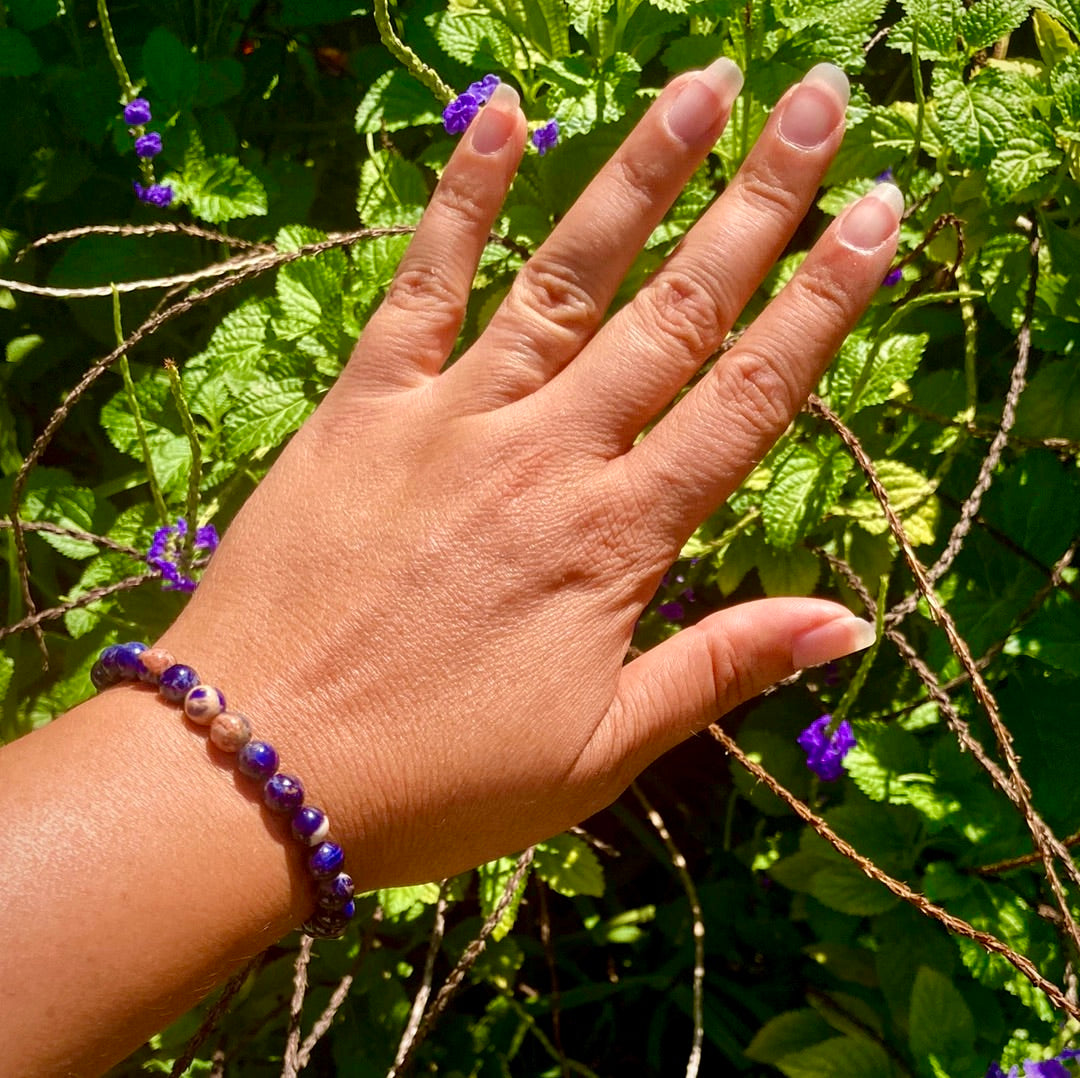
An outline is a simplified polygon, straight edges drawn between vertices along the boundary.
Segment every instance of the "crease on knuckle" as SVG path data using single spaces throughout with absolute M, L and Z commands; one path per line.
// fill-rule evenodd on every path
M 689 354 L 703 356 L 713 351 L 719 334 L 719 326 L 726 318 L 726 312 L 721 309 L 724 301 L 693 275 L 683 270 L 664 269 L 659 272 L 639 295 L 644 304 L 642 322 L 648 332 L 675 342 Z
M 717 390 L 729 395 L 737 415 L 743 418 L 745 428 L 756 433 L 781 432 L 786 428 L 800 403 L 794 388 L 786 378 L 776 362 L 756 351 L 744 350 L 733 357 L 722 391 L 718 381 L 712 383 Z
M 591 333 L 602 314 L 594 296 L 582 282 L 576 270 L 555 261 L 534 257 L 520 271 L 510 294 L 515 313 L 523 312 L 542 322 L 545 327 L 564 334 L 575 341 Z
M 623 153 L 610 162 L 617 196 L 626 200 L 631 211 L 641 212 L 654 209 L 663 187 L 668 168 L 651 160 L 645 160 Z
M 714 720 L 728 712 L 740 702 L 753 694 L 745 680 L 733 640 L 727 636 L 700 630 L 704 637 L 704 650 L 712 685 L 713 700 L 707 710 L 712 712 Z
M 394 312 L 422 318 L 429 327 L 455 332 L 465 313 L 466 298 L 452 283 L 447 268 L 432 265 L 425 267 L 408 267 L 401 270 L 394 277 L 387 291 L 383 305 Z
M 817 326 L 826 327 L 826 334 L 816 333 L 815 338 L 830 335 L 836 326 L 846 326 L 852 317 L 846 298 L 844 283 L 839 277 L 821 266 L 797 275 L 791 283 L 799 309 L 805 311 L 804 320 L 808 327 Z
M 760 168 L 750 171 L 739 183 L 738 192 L 740 200 L 756 221 L 762 213 L 778 219 L 801 217 L 801 200 L 798 194 L 776 176 L 771 170 Z
M 455 223 L 457 227 L 467 233 L 482 229 L 486 232 L 489 227 L 490 209 L 483 198 L 479 196 L 478 187 L 473 177 L 455 174 L 444 174 L 436 190 L 435 198 L 441 212 L 447 214 Z

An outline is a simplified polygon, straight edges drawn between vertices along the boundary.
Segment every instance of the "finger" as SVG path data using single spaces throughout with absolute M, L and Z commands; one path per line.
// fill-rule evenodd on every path
M 723 610 L 682 631 L 623 667 L 613 704 L 581 758 L 579 766 L 608 772 L 620 761 L 626 781 L 666 751 L 773 684 L 803 668 L 834 660 L 870 646 L 875 638 L 874 626 L 853 616 L 844 606 L 823 599 L 762 599 Z
M 843 137 L 844 110 L 850 92 L 845 74 L 832 64 L 819 64 L 783 97 L 732 184 L 687 235 L 681 246 L 632 301 L 603 328 L 588 351 L 551 386 L 557 409 L 599 441 L 598 452 L 619 453 L 629 446 L 648 420 L 665 406 L 715 350 L 799 226 Z
M 652 509 L 641 524 L 650 538 L 675 551 L 700 520 L 726 499 L 785 430 L 883 280 L 895 250 L 904 197 L 894 185 L 883 183 L 842 213 L 815 246 L 793 278 L 739 340 L 638 445 L 609 465 L 612 480 Z
M 430 203 L 398 267 L 384 301 L 365 327 L 344 377 L 372 385 L 413 385 L 437 373 L 448 357 L 459 332 L 479 259 L 524 149 L 526 128 L 514 88 L 502 82 L 472 123 L 445 168 Z
M 630 264 L 722 130 L 743 77 L 734 63 L 722 58 L 703 71 L 683 77 L 670 84 L 521 272 L 476 346 L 448 372 L 472 407 L 493 407 L 521 398 L 545 383 L 575 355 L 594 332 Z

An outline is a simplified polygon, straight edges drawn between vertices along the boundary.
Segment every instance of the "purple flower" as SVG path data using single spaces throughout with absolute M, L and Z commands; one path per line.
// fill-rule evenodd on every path
M 849 721 L 842 720 L 835 731 L 830 735 L 827 730 L 832 720 L 832 715 L 824 714 L 817 719 L 798 736 L 797 742 L 807 753 L 807 766 L 824 781 L 835 781 L 843 775 L 842 762 L 847 753 L 857 744 Z
M 450 134 L 458 135 L 465 131 L 479 110 L 481 102 L 472 94 L 466 91 L 449 103 L 443 111 L 443 122 L 445 130 Z
M 466 93 L 472 97 L 480 104 L 486 104 L 500 83 L 498 76 L 489 73 L 480 80 L 471 84 L 467 89 Z
M 140 201 L 163 208 L 168 206 L 172 201 L 174 192 L 171 186 L 164 184 L 153 184 L 149 186 L 144 186 L 135 181 L 133 187 L 137 196 Z
M 150 158 L 155 156 L 161 152 L 162 148 L 162 140 L 160 134 L 156 132 L 150 132 L 140 137 L 135 140 L 135 151 L 138 156 L 144 158 Z
M 668 620 L 674 622 L 679 622 L 683 620 L 685 616 L 685 610 L 683 604 L 677 600 L 660 604 L 657 608 L 660 614 Z
M 1052 1059 L 1043 1061 L 1026 1060 L 1023 1064 L 1023 1072 L 1026 1078 L 1070 1078 L 1068 1069 L 1064 1067 L 1062 1060 L 1080 1059 L 1080 1049 L 1065 1049 Z M 992 1062 L 987 1070 L 985 1078 L 1019 1078 L 1020 1066 L 1014 1064 L 1006 1074 L 998 1062 Z
M 899 266 L 888 272 L 882 283 L 882 287 L 893 287 L 901 281 L 902 277 L 902 270 Z
M 533 132 L 531 138 L 532 143 L 541 157 L 556 146 L 559 135 L 559 127 L 557 121 L 553 119 Z
M 123 114 L 125 123 L 131 126 L 139 126 L 151 121 L 151 111 L 149 101 L 140 97 L 134 99 L 125 106 Z
M 893 170 L 889 167 L 875 177 L 875 182 L 879 183 L 888 182 L 894 182 L 894 177 Z
M 164 580 L 163 589 L 190 592 L 195 590 L 196 582 L 180 568 L 184 560 L 184 542 L 188 534 L 187 520 L 181 516 L 174 525 L 165 525 L 155 530 L 145 561 L 152 568 L 158 571 Z M 196 552 L 203 551 L 208 556 L 213 554 L 219 543 L 218 533 L 213 525 L 204 525 L 196 529 L 194 548 Z

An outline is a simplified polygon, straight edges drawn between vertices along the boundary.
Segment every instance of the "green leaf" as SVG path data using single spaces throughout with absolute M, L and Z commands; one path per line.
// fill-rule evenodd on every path
M 150 32 L 143 46 L 142 55 L 143 73 L 147 83 L 145 94 L 151 100 L 156 121 L 164 121 L 170 112 L 191 107 L 199 89 L 199 63 L 191 51 L 169 30 L 159 26 Z
M 517 857 L 505 857 L 477 867 L 478 888 L 481 911 L 485 920 L 493 914 L 516 868 Z M 529 876 L 529 871 L 526 869 L 498 925 L 494 928 L 491 938 L 501 941 L 511 930 L 516 920 L 518 910 Z
M 831 865 L 814 875 L 810 887 L 810 894 L 827 907 L 842 913 L 860 916 L 865 916 L 883 913 L 901 901 L 881 884 L 868 878 L 855 864 L 846 862 L 842 864 Z
M 775 1065 L 780 1059 L 826 1040 L 830 1035 L 830 1028 L 814 1009 L 804 1008 L 798 1010 L 785 1012 L 769 1020 L 756 1034 L 744 1051 L 747 1057 L 757 1062 Z
M 1061 60 L 1075 51 L 1077 46 L 1063 26 L 1055 19 L 1040 10 L 1035 10 L 1033 14 L 1033 28 L 1039 52 L 1046 66 L 1052 69 Z
M 836 448 L 824 456 L 813 447 L 800 445 L 782 459 L 773 474 L 771 483 L 761 504 L 766 538 L 772 546 L 787 550 L 807 535 L 825 516 L 834 504 L 852 467 L 850 459 Z
M 436 39 L 441 47 L 450 57 L 475 69 L 495 69 L 507 71 L 518 70 L 518 51 L 511 28 L 503 21 L 486 14 L 474 14 L 470 13 L 454 14 L 449 13 L 439 21 L 436 31 Z
M 933 1055 L 948 1064 L 971 1063 L 975 1045 L 975 1022 L 963 996 L 948 977 L 927 966 L 921 966 L 918 971 L 912 991 L 909 1021 L 909 1042 L 912 1055 L 917 1061 Z
M 38 468 L 32 474 L 22 501 L 22 515 L 26 520 L 48 522 L 66 528 L 92 532 L 96 502 L 93 491 L 77 486 L 66 472 L 56 469 Z M 91 542 L 45 532 L 37 532 L 38 536 L 50 546 L 68 557 L 79 559 L 91 557 L 99 553 L 97 545 Z
M 181 173 L 166 177 L 174 188 L 176 200 L 188 204 L 197 217 L 211 223 L 219 223 L 249 216 L 261 216 L 267 214 L 267 198 L 265 189 L 255 175 L 243 167 L 235 157 L 223 155 L 204 156 L 201 144 L 193 137 Z
M 846 341 L 828 376 L 828 395 L 830 403 L 847 418 L 861 410 L 883 402 L 903 391 L 904 385 L 919 366 L 929 340 L 929 334 L 894 333 L 882 340 L 871 340 L 863 336 L 853 336 Z
M 36 74 L 41 69 L 42 63 L 38 52 L 27 36 L 19 30 L 11 28 L 0 28 L 0 76 L 25 77 Z
M 795 547 L 787 551 L 763 546 L 757 552 L 755 562 L 761 584 L 767 596 L 798 596 L 812 594 L 822 568 L 817 558 L 809 551 L 801 547 Z
M 1080 37 L 1080 0 L 1033 0 L 1034 7 L 1048 13 L 1071 31 L 1076 37 Z
M 539 71 L 551 85 L 545 100 L 546 109 L 559 121 L 561 137 L 565 139 L 587 132 L 600 125 L 614 123 L 624 115 L 634 97 L 640 78 L 640 66 L 636 60 L 622 52 L 607 58 L 596 70 L 584 57 L 576 56 L 542 65 Z
M 21 30 L 30 32 L 41 28 L 61 15 L 61 5 L 60 0 L 7 0 L 6 6 L 12 20 Z
M 1045 438 L 1054 437 L 1080 440 L 1080 364 L 1074 359 L 1047 362 L 1042 365 L 1026 389 L 1017 407 L 1016 433 L 1029 437 Z
M 1058 139 L 1080 139 L 1080 51 L 1074 51 L 1062 57 L 1051 70 L 1051 84 L 1054 94 L 1054 104 L 1061 115 L 1061 122 L 1055 126 L 1055 133 Z
M 970 54 L 989 47 L 1021 25 L 1026 19 L 1031 8 L 1030 0 L 978 0 L 963 10 L 961 21 L 961 32 Z
M 1008 143 L 994 156 L 987 173 L 987 182 L 991 194 L 997 201 L 1008 201 L 1023 195 L 1025 191 L 1041 178 L 1055 169 L 1061 163 L 1061 155 L 1053 144 L 1053 133 L 1043 125 L 1033 120 L 1027 133 L 1013 135 Z
M 533 866 L 536 874 L 554 890 L 568 897 L 579 895 L 601 896 L 604 891 L 604 876 L 602 867 L 593 849 L 579 837 L 569 833 L 564 833 L 536 845 Z
M 405 919 L 410 920 L 422 914 L 424 907 L 436 904 L 439 896 L 439 886 L 436 882 L 411 886 L 385 889 L 378 891 L 378 900 L 385 917 L 391 920 L 401 918 L 403 914 L 407 915 Z
M 1036 615 L 1015 633 L 1006 649 L 1006 654 L 1026 656 L 1068 675 L 1075 675 L 1080 669 L 1080 605 L 1060 589 L 1049 596 Z
M 914 469 L 898 461 L 885 459 L 877 462 L 878 475 L 888 495 L 892 507 L 907 528 L 908 521 L 914 519 L 918 510 L 928 504 L 936 505 L 933 483 Z M 840 503 L 833 512 L 853 518 L 866 530 L 872 534 L 881 534 L 887 530 L 888 525 L 877 499 L 869 492 L 856 497 L 847 503 Z M 912 542 L 916 542 L 916 535 L 908 535 Z
M 888 1056 L 882 1047 L 866 1038 L 836 1037 L 777 1060 L 774 1065 L 789 1078 L 892 1078 L 893 1072 Z
M 236 408 L 227 416 L 226 423 L 228 453 L 234 457 L 256 450 L 275 447 L 299 427 L 314 409 L 315 404 L 305 391 L 304 381 L 299 378 L 288 378 L 277 381 L 265 381 L 241 394 Z
M 740 730 L 737 741 L 740 747 L 753 762 L 760 764 L 783 785 L 798 797 L 805 797 L 809 787 L 809 774 L 804 753 L 792 738 L 786 738 L 770 730 L 754 727 L 745 727 Z M 734 759 L 729 764 L 735 788 L 751 803 L 756 810 L 771 816 L 781 816 L 790 814 L 789 807 Z
M 844 767 L 848 774 L 865 795 L 875 801 L 904 804 L 910 800 L 909 788 L 913 783 L 922 786 L 931 780 L 924 773 L 927 767 L 926 755 L 918 738 L 893 724 L 867 720 L 854 720 L 852 725 L 856 738 L 856 746 L 845 756 Z
M 948 61 L 959 55 L 960 28 L 963 6 L 956 0 L 906 0 L 903 4 L 906 14 L 894 27 L 887 40 L 889 46 L 907 54 L 911 53 L 916 25 L 919 37 L 918 53 L 921 60 Z
M 415 126 L 439 123 L 441 118 L 441 110 L 431 92 L 404 68 L 397 66 L 378 77 L 368 90 L 357 109 L 355 120 L 356 130 L 361 133 L 377 133 L 381 130 L 392 132 Z
M 356 206 L 357 212 L 363 223 L 369 226 L 413 224 L 418 222 L 428 201 L 429 194 L 423 170 L 404 157 L 386 150 L 379 150 L 362 164 Z
M 0 705 L 4 701 L 12 681 L 15 664 L 13 659 L 0 651 Z

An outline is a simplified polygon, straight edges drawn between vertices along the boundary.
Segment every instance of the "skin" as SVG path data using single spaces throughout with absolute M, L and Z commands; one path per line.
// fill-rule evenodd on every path
M 834 602 L 773 598 L 720 611 L 624 666 L 633 625 L 687 536 L 738 484 L 786 427 L 886 273 L 896 244 L 896 211 L 877 197 L 850 208 L 821 237 L 798 274 L 727 355 L 642 439 L 640 435 L 715 350 L 805 214 L 842 136 L 843 100 L 827 83 L 808 81 L 782 99 L 739 175 L 633 301 L 603 325 L 604 310 L 638 249 L 722 130 L 730 104 L 714 79 L 692 72 L 673 81 L 528 265 L 478 341 L 445 372 L 481 251 L 522 152 L 527 128 L 512 94 L 497 94 L 462 138 L 384 303 L 364 332 L 345 372 L 234 521 L 189 606 L 160 643 L 220 687 L 327 812 L 359 890 L 443 877 L 559 832 L 608 804 L 655 757 L 796 668 L 865 647 L 865 628 Z M 0 847 L 0 1037 L 9 1074 L 98 1074 L 198 1000 L 242 961 L 299 925 L 313 905 L 297 851 L 226 756 L 145 686 L 119 685 L 0 752 L 0 809 L 8 839 Z M 816 110 L 826 137 L 811 149 L 784 140 L 797 101 Z M 693 86 L 700 133 L 683 140 L 673 131 L 672 107 Z

